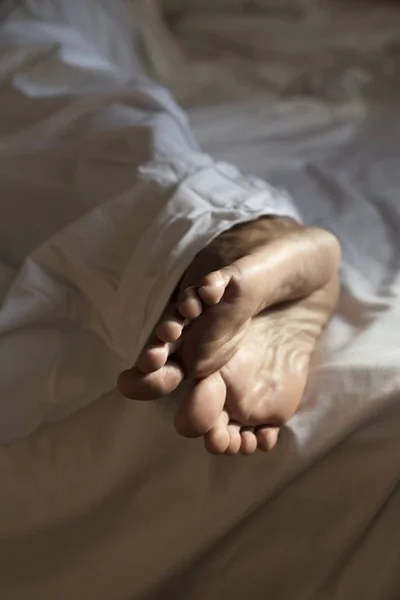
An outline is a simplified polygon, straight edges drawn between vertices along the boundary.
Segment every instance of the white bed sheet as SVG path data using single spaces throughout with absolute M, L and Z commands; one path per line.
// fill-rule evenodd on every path
M 7 600 L 40 600 L 85 597 L 99 600 L 228 598 L 238 600 L 248 595 L 288 599 L 390 600 L 400 595 L 398 533 L 400 529 L 399 459 L 400 389 L 400 354 L 395 333 L 400 317 L 399 286 L 399 203 L 400 177 L 397 165 L 400 121 L 395 103 L 381 80 L 375 94 L 344 95 L 340 102 L 322 93 L 311 99 L 276 98 L 276 90 L 263 97 L 204 107 L 204 95 L 190 110 L 191 123 L 202 148 L 257 175 L 268 177 L 292 190 L 304 219 L 334 230 L 344 244 L 343 291 L 338 311 L 324 339 L 303 406 L 284 431 L 276 452 L 247 459 L 218 459 L 205 455 L 200 443 L 179 439 L 170 426 L 175 401 L 135 404 L 122 400 L 112 390 L 92 405 L 62 421 L 41 428 L 32 436 L 0 448 L 0 591 Z M 21 255 L 4 264 L 4 286 L 10 281 L 13 267 L 27 251 L 20 249 Z

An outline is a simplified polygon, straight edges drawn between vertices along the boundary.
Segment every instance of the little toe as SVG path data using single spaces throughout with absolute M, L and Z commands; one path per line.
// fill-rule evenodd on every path
M 193 320 L 200 316 L 202 312 L 203 308 L 202 304 L 196 292 L 195 288 L 189 287 L 183 291 L 182 297 L 178 309 L 181 315 L 186 319 Z
M 175 417 L 175 428 L 180 435 L 191 438 L 201 436 L 209 432 L 216 423 L 222 412 L 225 403 L 226 395 L 226 386 L 219 372 L 216 372 L 211 375 L 195 383 L 187 398 L 183 402 Z
M 240 451 L 244 456 L 248 456 L 253 454 L 257 449 L 258 442 L 255 434 L 253 428 L 242 428 L 241 433 L 241 444 Z
M 227 427 L 229 420 L 227 413 L 223 411 L 215 426 L 204 436 L 205 440 L 205 448 L 208 453 L 216 455 L 220 455 L 224 454 L 228 447 L 230 442 L 230 436 Z
M 238 454 L 240 450 L 242 442 L 240 431 L 241 428 L 240 425 L 230 422 L 227 428 L 230 438 L 229 446 L 225 452 L 225 454 L 230 456 L 234 456 Z
M 180 384 L 183 380 L 184 376 L 183 372 L 179 366 L 172 362 L 168 362 L 167 364 L 155 373 L 147 374 L 143 374 L 136 368 L 125 371 L 121 373 L 118 379 L 117 386 L 121 394 L 127 398 L 135 400 L 152 400 L 161 398 L 173 392 Z
M 259 427 L 256 432 L 256 436 L 258 444 L 258 448 L 262 451 L 267 452 L 273 449 L 276 445 L 278 440 L 280 429 L 272 427 Z
M 231 276 L 229 272 L 229 268 L 225 268 L 218 271 L 213 272 L 205 276 L 201 285 L 198 289 L 198 294 L 202 301 L 208 305 L 214 305 L 220 302 L 231 279 Z
M 160 341 L 165 342 L 169 342 L 171 343 L 177 341 L 181 335 L 184 325 L 184 320 L 177 317 L 169 317 L 161 322 L 156 328 L 155 334 Z

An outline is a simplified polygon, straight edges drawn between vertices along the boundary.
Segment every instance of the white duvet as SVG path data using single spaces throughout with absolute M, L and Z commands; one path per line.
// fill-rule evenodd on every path
M 130 49 L 129 21 L 122 28 L 116 3 L 110 13 L 103 4 L 26 0 L 1 28 L 0 167 L 2 217 L 0 224 L 0 279 L 3 298 L 0 314 L 0 384 L 1 388 L 0 451 L 0 592 L 6 600 L 175 598 L 179 599 L 265 597 L 289 599 L 396 599 L 400 594 L 399 402 L 400 353 L 397 347 L 397 325 L 400 319 L 399 284 L 399 116 L 386 73 L 373 93 L 345 86 L 340 100 L 330 98 L 327 82 L 314 79 L 314 99 L 277 97 L 276 89 L 229 104 L 204 105 L 204 94 L 188 113 L 200 147 L 219 161 L 200 153 L 183 115 L 163 89 L 145 79 Z M 276 451 L 249 459 L 216 459 L 205 454 L 200 443 L 180 439 L 171 428 L 174 400 L 146 404 L 123 401 L 115 392 L 115 377 L 121 367 L 131 364 L 182 273 L 196 252 L 224 228 L 266 212 L 293 214 L 297 209 L 305 220 L 332 229 L 343 241 L 343 292 L 338 312 L 324 339 L 303 406 L 289 424 Z M 372 78 L 393 37 L 391 32 L 363 63 L 363 72 Z M 180 24 L 184 55 L 191 56 L 184 39 L 195 39 L 196 18 Z M 296 205 L 263 182 L 267 180 L 289 189 Z M 227 162 L 254 176 L 245 178 Z M 399 67 L 391 54 L 391 69 Z

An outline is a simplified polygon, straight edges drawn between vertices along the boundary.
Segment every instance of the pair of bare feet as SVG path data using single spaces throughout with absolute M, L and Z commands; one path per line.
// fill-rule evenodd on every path
M 119 376 L 118 387 L 127 398 L 149 400 L 165 396 L 175 390 L 184 380 L 189 380 L 190 390 L 175 418 L 175 428 L 184 437 L 204 436 L 206 449 L 213 454 L 252 454 L 257 448 L 266 451 L 275 447 L 282 424 L 293 415 L 299 405 L 307 382 L 309 365 L 316 343 L 336 304 L 338 295 L 338 267 L 340 260 L 340 248 L 336 239 L 327 231 L 303 227 L 289 219 L 264 218 L 236 227 L 220 236 L 199 254 L 183 278 L 176 303 L 170 305 L 155 330 L 152 339 L 142 352 L 135 366 Z

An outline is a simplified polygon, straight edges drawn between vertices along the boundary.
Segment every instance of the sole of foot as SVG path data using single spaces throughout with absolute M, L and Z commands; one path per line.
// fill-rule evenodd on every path
M 169 310 L 155 329 L 152 340 L 142 352 L 134 368 L 120 375 L 119 388 L 124 395 L 137 399 L 152 399 L 169 394 L 179 385 L 185 375 L 196 380 L 192 393 L 177 416 L 177 429 L 183 435 L 192 436 L 207 434 L 207 449 L 218 453 L 223 444 L 216 444 L 214 425 L 220 419 L 218 436 L 228 428 L 235 440 L 246 440 L 241 451 L 248 454 L 255 443 L 270 447 L 276 428 L 268 426 L 263 434 L 247 429 L 241 432 L 240 427 L 261 427 L 263 423 L 251 424 L 229 399 L 239 387 L 239 379 L 234 380 L 228 374 L 239 368 L 243 379 L 247 377 L 256 362 L 253 338 L 257 338 L 257 348 L 263 347 L 261 337 L 268 340 L 269 351 L 283 358 L 282 341 L 276 323 L 284 331 L 292 331 L 292 349 L 287 345 L 287 359 L 297 352 L 309 357 L 323 327 L 330 317 L 337 299 L 337 272 L 340 259 L 340 247 L 335 238 L 323 230 L 301 227 L 291 221 L 262 220 L 233 229 L 200 254 L 189 269 L 182 284 L 177 307 Z M 312 318 L 312 313 L 319 324 L 313 335 L 309 334 L 309 350 L 307 354 L 301 331 Z M 258 368 L 256 387 L 265 391 L 268 368 L 275 379 L 277 370 L 266 357 L 263 364 L 269 364 L 262 378 Z M 298 383 L 294 387 L 288 383 L 285 387 L 296 389 L 292 403 L 297 406 L 305 384 Z M 212 264 L 221 268 L 202 275 Z M 276 315 L 283 315 L 288 322 L 287 327 Z M 254 356 L 246 367 L 243 357 Z M 268 437 L 268 444 L 259 441 L 263 435 Z M 223 452 L 234 453 L 232 444 Z M 256 402 L 254 392 L 246 395 Z M 299 334 L 295 337 L 293 331 L 297 327 Z M 281 399 L 282 408 L 288 404 Z M 205 402 L 206 395 L 213 401 Z M 223 407 L 231 405 L 227 412 Z M 254 347 L 251 354 L 248 346 Z M 286 378 L 282 370 L 280 376 Z M 243 404 L 243 399 L 235 403 Z
M 237 351 L 227 363 L 217 371 L 195 383 L 175 417 L 175 426 L 178 432 L 185 437 L 197 437 L 204 434 L 206 450 L 214 454 L 238 454 L 251 455 L 257 448 L 267 452 L 276 445 L 281 426 L 295 413 L 301 401 L 308 379 L 310 361 L 321 333 L 335 305 L 339 288 L 337 279 L 333 279 L 328 285 L 300 301 L 294 301 L 282 307 L 264 312 L 253 318 Z

